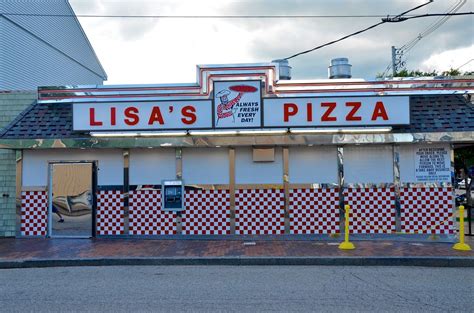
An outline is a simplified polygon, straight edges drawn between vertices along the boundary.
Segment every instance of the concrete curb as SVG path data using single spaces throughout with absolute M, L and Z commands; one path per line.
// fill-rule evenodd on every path
M 24 260 L 0 261 L 0 269 L 27 268 L 64 267 L 87 266 L 128 266 L 151 265 L 159 266 L 170 265 L 220 265 L 241 266 L 264 265 L 313 265 L 336 266 L 410 266 L 433 267 L 474 267 L 474 258 L 470 257 L 213 257 L 209 258 L 203 257 L 188 258 L 174 257 L 169 258 L 102 258 L 80 259 L 48 259 Z

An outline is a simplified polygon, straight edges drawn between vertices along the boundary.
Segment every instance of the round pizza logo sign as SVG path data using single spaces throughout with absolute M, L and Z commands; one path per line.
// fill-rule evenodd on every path
M 230 82 L 216 82 L 215 95 L 215 127 L 260 127 L 260 82 L 248 82 L 244 83 Z

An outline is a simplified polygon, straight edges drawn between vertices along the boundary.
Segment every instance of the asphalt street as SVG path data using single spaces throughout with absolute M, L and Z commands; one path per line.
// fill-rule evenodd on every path
M 81 267 L 10 269 L 0 270 L 0 312 L 62 312 L 66 311 L 95 312 L 141 312 L 145 311 L 164 312 L 207 312 L 211 311 L 260 312 L 417 312 L 472 312 L 474 308 L 474 268 L 379 267 L 303 266 L 120 266 L 116 267 Z

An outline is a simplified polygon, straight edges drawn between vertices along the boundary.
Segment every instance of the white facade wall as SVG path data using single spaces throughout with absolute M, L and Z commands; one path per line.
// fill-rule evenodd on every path
M 289 179 L 290 183 L 303 183 L 307 184 L 314 183 L 338 183 L 337 149 L 337 147 L 289 147 Z
M 416 181 L 415 176 L 415 156 L 414 154 L 415 146 L 411 145 L 400 146 L 400 179 L 402 183 L 412 183 Z
M 23 155 L 23 162 L 22 183 L 23 187 L 36 187 L 48 185 L 48 161 L 98 161 L 98 185 L 123 185 L 124 178 L 123 173 L 123 156 L 122 151 L 117 149 L 88 151 L 86 150 L 74 150 L 47 149 L 43 150 L 24 150 Z
M 157 185 L 161 184 L 162 180 L 171 180 L 176 178 L 176 164 L 175 149 L 130 149 L 129 180 L 129 185 L 142 185 L 146 184 Z
M 90 150 L 76 150 L 47 149 L 43 150 L 23 150 L 23 164 L 22 183 L 24 187 L 47 186 L 47 161 L 98 161 L 98 185 L 123 185 L 123 151 L 118 149 Z M 378 145 L 376 146 L 344 146 L 344 171 L 345 183 L 393 183 L 393 158 L 391 145 Z M 296 184 L 325 183 L 337 183 L 337 147 L 289 147 L 289 173 L 290 183 Z M 229 184 L 229 148 L 184 148 L 182 157 L 183 165 L 183 179 L 186 184 Z M 174 149 L 131 149 L 130 156 L 129 179 L 130 185 L 160 184 L 162 180 L 176 179 L 176 158 Z M 251 147 L 236 147 L 235 174 L 236 184 L 283 184 L 283 160 L 281 147 L 275 147 L 275 160 L 271 162 L 253 162 L 253 151 Z M 404 145 L 399 148 L 401 183 L 415 183 L 415 151 L 422 145 Z M 437 145 L 450 150 L 450 145 Z M 429 148 L 433 145 L 424 145 Z
M 251 147 L 235 148 L 236 159 L 235 160 L 235 176 L 236 184 L 283 184 L 283 166 L 282 147 L 275 147 L 275 160 L 272 162 L 253 162 L 253 151 Z
M 391 145 L 375 145 L 371 146 L 344 146 L 344 178 L 346 184 L 355 183 L 391 183 L 394 181 L 393 176 L 393 149 Z
M 229 150 L 226 148 L 184 148 L 182 153 L 183 169 L 183 180 L 186 185 L 191 184 L 229 184 Z

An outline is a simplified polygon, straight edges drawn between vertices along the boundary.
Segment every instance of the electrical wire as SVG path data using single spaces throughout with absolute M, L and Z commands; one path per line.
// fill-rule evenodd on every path
M 423 4 L 417 6 L 413 8 L 408 10 L 401 13 L 396 16 L 395 17 L 395 18 L 403 16 L 407 14 L 408 13 L 421 8 L 427 5 L 432 3 L 435 0 L 429 0 L 429 1 Z
M 472 15 L 474 14 L 473 10 L 469 12 L 451 13 L 439 13 L 429 14 L 417 15 L 409 17 L 403 20 L 417 19 L 418 18 L 428 17 L 443 16 L 447 16 L 451 17 L 452 16 L 459 16 Z
M 421 33 L 413 39 L 406 44 L 401 47 L 400 50 L 407 52 L 413 48 L 420 40 L 434 32 L 437 29 L 443 25 L 447 20 L 451 18 L 451 14 L 455 14 L 466 2 L 466 0 L 461 0 L 445 13 L 447 15 L 442 15 L 441 18 L 436 21 L 430 25 Z M 422 15 L 418 16 L 422 18 Z
M 441 16 L 449 16 L 470 15 L 474 14 L 474 12 L 451 13 L 439 13 L 416 15 L 403 15 L 403 17 L 399 15 L 392 17 L 389 15 L 89 15 L 55 14 L 23 13 L 18 13 L 0 12 L 0 15 L 9 16 L 43 17 L 73 17 L 96 18 L 140 18 L 173 19 L 254 19 L 284 19 L 299 18 L 303 19 L 308 18 L 308 19 L 319 18 L 383 18 L 384 22 L 395 23 L 417 18 Z
M 375 28 L 387 22 L 384 21 L 378 22 L 380 23 L 375 24 L 363 29 L 337 39 L 310 49 L 297 53 L 285 58 L 282 59 L 287 60 L 305 54 L 333 44 L 342 41 L 346 39 L 367 31 L 371 29 Z
M 474 58 L 473 58 L 469 60 L 460 66 L 455 69 L 458 70 L 471 62 L 474 61 Z
M 317 50 L 344 40 L 372 29 L 377 27 L 388 22 L 387 19 L 389 18 L 387 17 L 380 22 L 367 27 L 363 29 L 342 37 L 340 38 L 329 42 L 310 49 L 297 53 L 282 59 L 286 60 Z M 402 17 L 404 15 L 408 13 L 418 9 L 432 3 L 433 0 L 430 0 L 430 1 L 417 6 L 401 13 L 392 18 L 394 19 L 398 19 Z
M 286 19 L 290 18 L 302 19 L 325 18 L 382 18 L 387 16 L 385 15 L 105 15 L 83 14 L 79 14 L 75 15 L 71 14 L 51 14 L 29 13 L 18 13 L 0 12 L 0 15 L 19 16 L 48 17 L 71 17 L 94 18 L 140 18 L 163 19 Z
M 398 54 L 407 56 L 406 55 L 416 44 L 429 35 L 444 24 L 451 16 L 458 15 L 464 15 L 473 14 L 473 12 L 456 13 L 468 0 L 460 0 L 449 8 L 445 13 L 439 14 L 427 14 L 419 15 L 411 17 L 404 17 L 402 21 L 403 21 L 415 18 L 419 18 L 437 16 L 441 16 L 441 18 L 431 24 L 421 33 L 398 49 L 396 49 Z M 390 62 L 382 74 L 382 77 L 385 77 L 392 68 L 392 64 Z M 390 22 L 401 22 L 399 21 L 387 21 Z
M 294 54 L 283 59 L 287 60 L 317 50 L 344 40 L 372 29 L 386 23 L 391 23 L 402 22 L 411 19 L 436 16 L 450 17 L 456 15 L 470 15 L 474 12 L 452 13 L 413 15 L 406 15 L 406 14 L 434 2 L 431 0 L 392 17 L 389 15 L 96 15 L 80 14 L 76 15 L 72 14 L 51 14 L 29 13 L 18 13 L 0 12 L 0 15 L 9 16 L 51 17 L 64 17 L 103 18 L 142 18 L 165 19 L 289 19 L 293 18 L 298 19 L 329 18 L 382 18 L 381 22 L 374 24 L 363 29 L 337 39 L 310 49 Z M 461 0 L 462 3 L 468 0 Z M 391 65 L 389 65 L 388 70 L 390 69 Z M 433 27 L 436 26 L 434 22 Z M 433 29 L 430 33 L 434 31 Z

